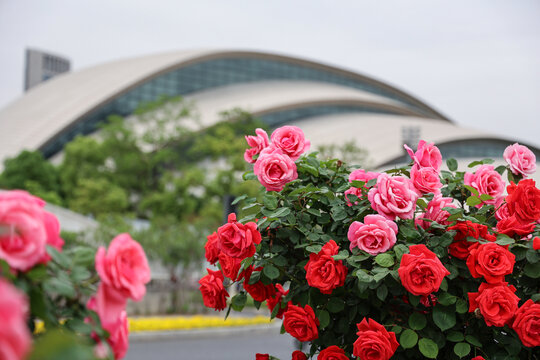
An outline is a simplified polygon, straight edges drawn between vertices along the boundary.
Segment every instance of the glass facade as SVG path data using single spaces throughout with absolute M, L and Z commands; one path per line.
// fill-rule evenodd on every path
M 280 111 L 274 112 L 259 116 L 263 121 L 271 126 L 278 126 L 294 120 L 299 120 L 316 116 L 332 114 L 351 113 L 372 113 L 387 114 L 402 115 L 393 112 L 372 107 L 362 106 L 353 106 L 347 105 L 343 106 L 339 105 L 323 105 L 319 106 L 315 106 L 303 107 Z
M 137 87 L 117 97 L 80 119 L 74 124 L 42 147 L 45 156 L 49 157 L 60 151 L 64 145 L 78 134 L 87 134 L 96 130 L 98 124 L 114 114 L 124 116 L 131 114 L 141 102 L 152 102 L 164 95 L 170 96 L 185 95 L 211 88 L 238 83 L 244 83 L 268 80 L 296 80 L 326 82 L 354 88 L 396 100 L 402 103 L 407 107 L 424 114 L 434 116 L 432 112 L 417 106 L 407 99 L 378 86 L 362 82 L 339 74 L 285 61 L 251 58 L 240 58 L 236 57 L 209 60 L 196 63 L 171 71 L 156 77 Z M 275 121 L 286 121 L 294 119 L 292 111 L 288 113 L 273 116 L 277 119 L 280 115 L 288 120 L 271 120 Z M 304 110 L 303 115 L 309 110 Z M 338 111 L 347 111 L 343 109 Z

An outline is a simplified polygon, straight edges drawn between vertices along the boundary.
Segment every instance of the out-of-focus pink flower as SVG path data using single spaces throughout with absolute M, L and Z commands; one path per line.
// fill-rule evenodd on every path
M 145 284 L 149 282 L 151 277 L 148 262 L 144 251 L 141 245 L 137 242 L 133 240 L 129 234 L 123 233 L 114 238 L 107 251 L 103 246 L 99 248 L 96 254 L 96 269 L 103 283 L 126 296 L 136 301 L 142 300 L 146 292 L 146 288 Z
M 29 351 L 31 346 L 31 335 L 27 327 L 28 303 L 26 296 L 11 284 L 0 277 L 0 355 L 0 359 L 5 360 L 21 360 L 25 358 Z
M 0 259 L 4 259 L 13 269 L 25 271 L 31 268 L 39 262 L 45 255 L 46 245 L 49 239 L 49 234 L 54 234 L 54 229 L 50 229 L 55 224 L 43 209 L 44 201 L 24 191 L 17 190 L 9 191 L 0 192 Z
M 508 146 L 503 153 L 503 157 L 508 164 L 510 169 L 513 174 L 519 175 L 526 176 L 534 174 L 536 170 L 536 157 L 534 153 L 528 148 L 526 146 L 515 143 L 515 144 Z

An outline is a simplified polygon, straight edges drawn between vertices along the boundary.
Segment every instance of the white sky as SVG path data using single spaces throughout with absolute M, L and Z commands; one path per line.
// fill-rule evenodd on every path
M 464 126 L 483 129 L 540 146 L 540 0 L 507 1 L 503 0 L 407 0 L 183 0 L 0 0 L 0 108 L 22 94 L 23 81 L 24 49 L 30 47 L 47 50 L 70 58 L 74 70 L 115 59 L 166 51 L 196 48 L 220 48 L 249 49 L 283 53 L 345 67 L 383 80 L 415 95 Z

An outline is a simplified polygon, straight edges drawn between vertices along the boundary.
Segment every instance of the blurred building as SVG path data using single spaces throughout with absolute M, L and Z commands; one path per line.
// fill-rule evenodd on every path
M 211 125 L 218 121 L 218 112 L 239 107 L 251 112 L 273 127 L 288 124 L 300 126 L 315 147 L 325 144 L 337 144 L 352 140 L 359 146 L 366 149 L 375 167 L 404 161 L 403 143 L 415 144 L 420 138 L 437 143 L 445 157 L 470 158 L 501 157 L 504 149 L 516 140 L 480 131 L 461 127 L 432 107 L 411 94 L 371 77 L 341 68 L 299 58 L 261 52 L 217 50 L 203 50 L 166 53 L 116 61 L 88 68 L 57 77 L 29 91 L 23 96 L 0 111 L 0 160 L 17 154 L 24 149 L 39 149 L 49 158 L 62 151 L 63 147 L 78 134 L 89 134 L 96 130 L 97 124 L 113 114 L 130 116 L 141 102 L 153 101 L 164 95 L 174 96 L 181 95 L 194 102 L 199 112 L 202 126 Z M 535 152 L 540 160 L 540 149 L 527 144 Z
M 70 70 L 70 61 L 63 57 L 46 52 L 33 49 L 26 49 L 25 58 L 25 69 L 24 90 L 27 91 L 35 86 L 52 78 L 55 76 Z

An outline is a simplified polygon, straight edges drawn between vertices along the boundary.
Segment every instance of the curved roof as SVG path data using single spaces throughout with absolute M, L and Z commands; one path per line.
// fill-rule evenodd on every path
M 250 51 L 231 51 L 197 50 L 153 55 L 116 61 L 65 74 L 60 75 L 32 89 L 23 96 L 0 111 L 0 158 L 15 155 L 23 149 L 41 149 L 49 156 L 60 150 L 62 145 L 79 133 L 93 132 L 97 123 L 112 113 L 129 114 L 140 101 L 151 101 L 164 93 L 157 93 L 162 90 L 169 95 L 184 95 L 203 91 L 221 86 L 247 82 L 274 80 L 286 80 L 318 82 L 309 93 L 314 99 L 318 90 L 320 95 L 316 103 L 333 103 L 344 104 L 348 101 L 353 104 L 372 103 L 398 113 L 428 117 L 449 122 L 447 118 L 420 100 L 394 87 L 364 75 L 335 67 L 293 57 Z M 298 83 L 297 90 L 308 91 L 310 86 Z M 330 94 L 332 83 L 340 96 Z M 320 83 L 327 83 L 325 89 Z M 282 92 L 285 87 L 282 82 Z

